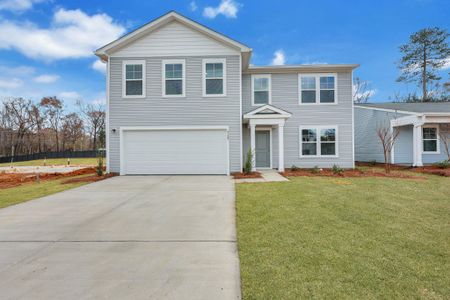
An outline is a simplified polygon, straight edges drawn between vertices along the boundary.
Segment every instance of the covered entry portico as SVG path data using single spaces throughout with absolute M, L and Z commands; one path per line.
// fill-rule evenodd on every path
M 250 148 L 253 154 L 252 167 L 253 171 L 257 169 L 256 160 L 258 149 L 256 139 L 257 131 L 262 130 L 267 130 L 271 131 L 272 128 L 276 128 L 278 137 L 278 169 L 280 172 L 284 171 L 284 126 L 287 119 L 291 117 L 290 113 L 270 105 L 264 105 L 243 115 L 244 124 L 247 124 L 250 130 Z M 269 137 L 270 145 L 270 149 L 272 149 L 272 139 Z M 264 139 L 264 135 L 261 135 L 260 139 Z M 271 150 L 269 155 L 272 155 Z

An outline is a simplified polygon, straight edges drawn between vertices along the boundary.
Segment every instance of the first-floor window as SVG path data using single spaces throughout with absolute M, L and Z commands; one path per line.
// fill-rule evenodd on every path
M 300 152 L 301 156 L 337 156 L 337 149 L 336 145 L 337 141 L 337 126 L 312 126 L 310 127 L 300 127 L 300 136 L 301 140 L 300 147 Z
M 123 64 L 123 97 L 141 97 L 145 96 L 145 61 L 125 61 Z
M 422 135 L 423 143 L 423 152 L 427 152 L 434 153 L 438 152 L 438 128 L 436 127 L 423 127 L 423 137 Z

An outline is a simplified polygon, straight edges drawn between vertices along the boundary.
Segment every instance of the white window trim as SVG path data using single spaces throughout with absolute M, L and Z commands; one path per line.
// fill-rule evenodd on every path
M 252 74 L 251 78 L 251 82 L 252 102 L 252 106 L 261 106 L 265 105 L 273 103 L 272 102 L 272 89 L 271 78 L 271 74 Z M 259 104 L 255 104 L 254 99 L 254 91 L 255 93 L 254 86 L 254 79 L 258 79 L 259 78 L 268 78 L 268 94 L 269 92 L 268 99 L 268 103 Z
M 203 97 L 226 97 L 227 91 L 227 87 L 226 80 L 227 82 L 226 71 L 227 68 L 226 63 L 226 59 L 224 58 L 211 58 L 209 59 L 203 59 L 202 62 L 202 91 Z M 206 64 L 208 63 L 222 63 L 223 65 L 223 78 L 222 76 L 223 82 L 223 93 L 221 94 L 206 94 Z M 210 79 L 215 79 L 213 78 L 207 78 Z
M 338 126 L 336 125 L 301 125 L 303 126 L 299 126 L 299 157 L 302 158 L 338 158 L 339 156 L 339 137 Z M 321 155 L 321 150 L 320 131 L 323 129 L 334 129 L 335 131 L 335 155 Z M 305 129 L 315 129 L 316 131 L 316 155 L 303 155 L 302 152 L 303 145 L 302 138 L 302 130 Z
M 422 154 L 440 154 L 440 143 L 439 130 L 439 126 L 437 125 L 423 125 L 422 128 Z M 433 139 L 424 139 L 423 130 L 423 128 L 436 128 L 436 148 L 437 146 L 436 151 L 425 151 L 423 146 L 424 140 L 435 140 Z
M 146 96 L 146 61 L 144 60 L 126 60 L 122 62 L 122 98 L 145 98 Z M 142 95 L 126 95 L 126 65 L 140 65 L 138 64 L 142 65 Z
M 299 105 L 337 105 L 338 103 L 338 92 L 337 73 L 313 73 L 307 74 L 303 73 L 299 73 L 298 76 L 298 91 L 299 95 L 298 97 L 299 101 Z M 334 102 L 330 103 L 321 103 L 320 100 L 320 77 L 334 77 Z M 314 103 L 302 103 L 302 93 L 301 78 L 304 77 L 313 77 L 315 78 L 316 88 L 315 90 L 316 94 L 316 102 Z
M 179 98 L 186 97 L 186 84 L 185 67 L 186 63 L 185 59 L 169 59 L 165 60 L 162 60 L 162 97 L 167 98 Z M 166 80 L 180 80 L 179 78 L 173 79 L 166 79 L 165 68 L 166 64 L 181 64 L 182 66 L 182 94 L 178 95 L 167 95 L 166 92 Z

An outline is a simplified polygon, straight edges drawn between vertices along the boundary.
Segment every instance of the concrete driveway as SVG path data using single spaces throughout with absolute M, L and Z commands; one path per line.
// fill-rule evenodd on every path
M 236 243 L 233 181 L 227 176 L 129 176 L 117 177 L 0 210 L 0 299 L 240 299 L 239 267 Z

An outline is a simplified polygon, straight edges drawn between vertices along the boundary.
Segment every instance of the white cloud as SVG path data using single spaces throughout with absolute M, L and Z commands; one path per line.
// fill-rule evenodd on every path
M 243 5 L 233 0 L 222 0 L 218 6 L 216 7 L 205 7 L 203 11 L 203 16 L 210 19 L 214 19 L 217 15 L 221 14 L 225 16 L 227 18 L 236 18 L 239 10 L 242 6 Z
M 0 10 L 7 10 L 15 12 L 22 12 L 30 9 L 34 6 L 32 5 L 36 3 L 44 2 L 44 0 L 1 0 L 0 3 Z
M 33 78 L 33 82 L 34 81 L 38 83 L 43 83 L 47 84 L 48 83 L 52 83 L 56 81 L 60 78 L 58 75 L 44 74 Z
M 193 12 L 197 10 L 198 8 L 198 7 L 195 1 L 191 1 L 189 5 L 190 10 Z
M 17 78 L 0 78 L 0 88 L 5 89 L 16 89 L 22 86 L 23 85 L 23 81 L 21 79 Z
M 273 65 L 284 65 L 286 60 L 284 51 L 280 49 L 280 50 L 275 51 L 274 56 L 271 63 Z
M 443 66 L 442 65 L 441 69 L 444 70 L 450 69 L 450 57 L 444 60 L 445 62 Z
M 92 63 L 91 68 L 104 74 L 106 74 L 106 63 L 101 62 L 103 61 L 97 60 Z
M 122 25 L 115 23 L 110 16 L 103 14 L 88 15 L 79 9 L 75 10 L 58 9 L 54 14 L 51 26 L 47 28 L 40 28 L 34 24 L 29 22 L 16 23 L 8 21 L 4 21 L 0 22 L 0 49 L 14 49 L 20 52 L 27 57 L 49 61 L 61 59 L 72 58 L 90 57 L 95 49 L 115 39 L 124 33 L 125 29 Z
M 62 99 L 65 100 L 77 100 L 81 98 L 81 95 L 78 93 L 74 91 L 62 91 L 64 92 L 60 92 L 57 96 Z
M 0 65 L 0 74 L 6 75 L 10 77 L 14 77 L 17 76 L 19 77 L 32 75 L 35 71 L 35 69 L 31 67 L 25 66 L 12 67 L 4 66 Z

